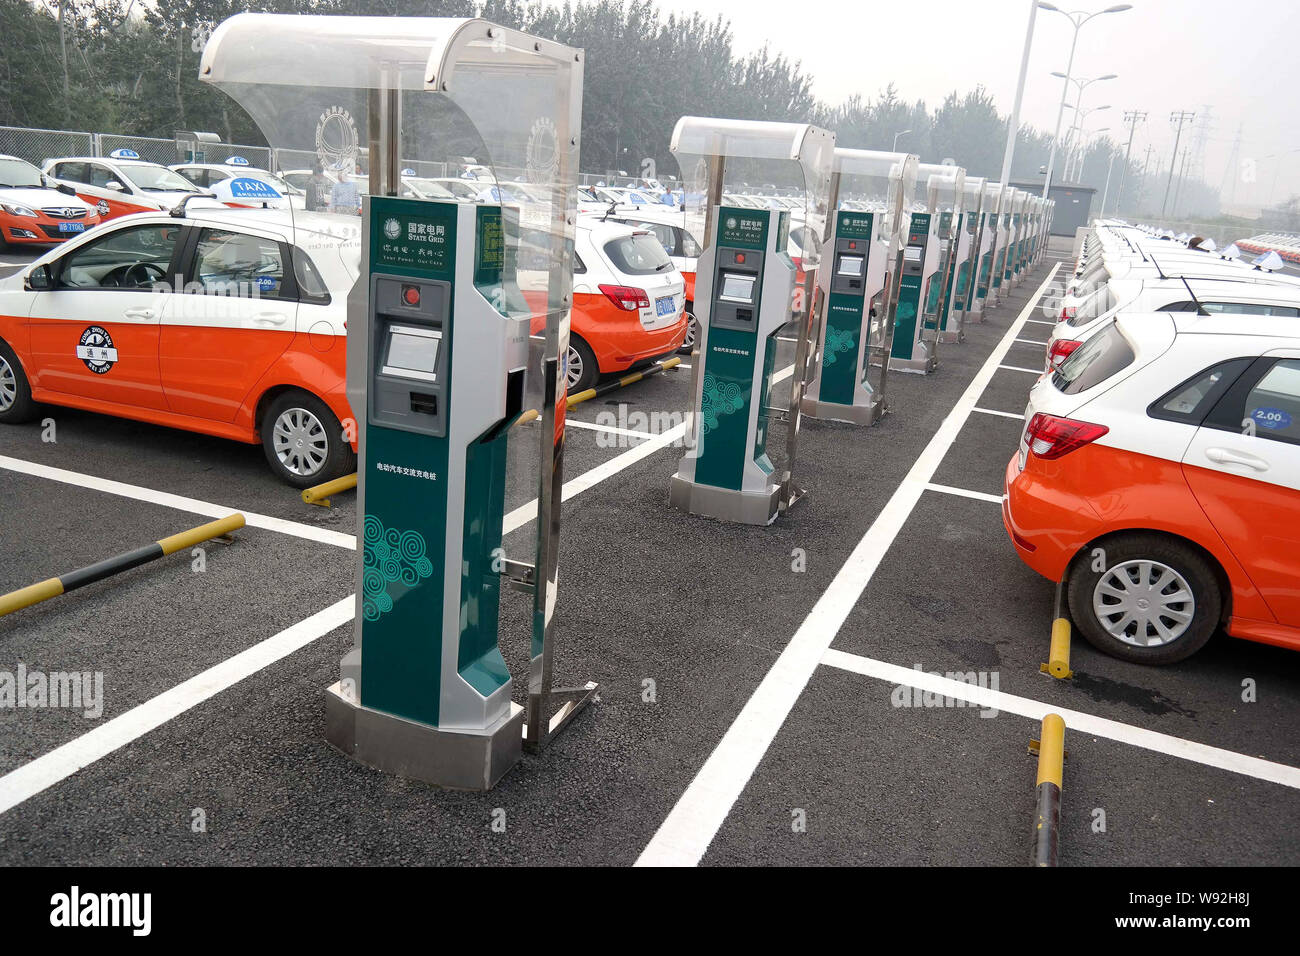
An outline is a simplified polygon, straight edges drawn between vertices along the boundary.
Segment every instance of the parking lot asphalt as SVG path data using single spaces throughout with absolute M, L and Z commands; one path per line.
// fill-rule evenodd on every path
M 1083 715 L 1085 730 L 1068 729 L 1060 861 L 1069 864 L 1299 863 L 1300 843 L 1284 822 L 1300 812 L 1300 791 L 1285 771 L 1300 764 L 1300 747 L 1290 729 L 1300 692 L 1296 655 L 1220 636 L 1196 657 L 1170 668 L 1145 668 L 1107 658 L 1075 639 L 1072 682 L 1042 676 L 1055 587 L 1020 564 L 1005 537 L 997 501 L 1029 389 L 1049 330 L 1032 301 L 1069 244 L 1058 240 L 1041 266 L 958 345 L 942 345 L 935 375 L 890 374 L 891 414 L 871 430 L 804 419 L 795 474 L 810 494 L 767 529 L 688 517 L 667 507 L 667 484 L 682 449 L 632 433 L 671 431 L 688 410 L 691 369 L 676 369 L 570 410 L 561 547 L 556 682 L 600 681 L 600 697 L 540 755 L 529 755 L 488 794 L 447 792 L 366 769 L 331 749 L 324 739 L 323 688 L 338 679 L 338 659 L 350 644 L 355 497 L 342 494 L 331 509 L 309 507 L 268 473 L 258 448 L 67 410 L 53 410 L 58 442 L 43 441 L 40 425 L 0 430 L 0 593 L 236 510 L 260 517 L 228 544 L 205 545 L 203 572 L 181 554 L 0 619 L 0 668 L 103 672 L 103 716 L 51 709 L 0 710 L 0 863 L 91 864 L 629 864 L 633 862 L 1021 864 L 1028 859 L 1035 765 L 1025 748 L 1039 728 L 1024 700 Z M 930 706 L 888 668 L 978 675 L 1006 701 L 994 716 L 972 706 Z M 502 642 L 519 701 L 526 672 L 527 600 L 507 591 Z M 506 547 L 527 557 L 532 524 L 521 518 Z M 506 511 L 528 506 L 531 486 L 517 478 Z M 922 463 L 928 484 L 975 494 L 913 488 Z M 534 446 L 537 426 L 521 426 L 521 449 Z M 1245 679 L 1257 683 L 1257 702 L 1242 701 Z M 779 453 L 786 436 L 775 426 L 768 445 Z

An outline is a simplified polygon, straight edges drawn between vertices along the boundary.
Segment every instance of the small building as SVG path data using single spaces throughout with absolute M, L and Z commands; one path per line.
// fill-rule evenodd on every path
M 1078 228 L 1087 226 L 1091 219 L 1090 210 L 1096 192 L 1096 188 L 1074 183 L 1053 183 L 1050 189 L 1048 198 L 1056 202 L 1052 224 L 1051 235 L 1074 237 Z M 1029 191 L 1036 195 L 1041 195 L 1043 184 L 1041 180 L 1037 183 L 1011 182 L 1011 186 Z

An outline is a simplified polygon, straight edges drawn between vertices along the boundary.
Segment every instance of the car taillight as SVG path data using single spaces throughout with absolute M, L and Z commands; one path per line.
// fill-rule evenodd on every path
M 1026 429 L 1026 439 L 1029 449 L 1035 456 L 1047 460 L 1055 460 L 1107 434 L 1109 429 L 1105 426 L 1064 418 L 1037 412 L 1030 421 Z
M 633 287 L 619 285 L 601 284 L 599 288 L 616 306 L 625 311 L 635 312 L 642 308 L 648 308 L 650 304 L 647 293 L 643 290 Z
M 1058 340 L 1050 344 L 1048 351 L 1048 366 L 1053 369 L 1057 368 L 1077 349 L 1084 343 L 1074 340 Z
M 1058 321 L 1065 321 L 1074 319 L 1077 313 L 1076 307 L 1072 306 L 1063 307 Z

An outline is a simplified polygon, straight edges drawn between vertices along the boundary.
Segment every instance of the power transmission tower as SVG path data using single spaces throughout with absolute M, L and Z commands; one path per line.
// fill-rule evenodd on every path
M 1191 151 L 1188 162 L 1187 171 L 1189 178 L 1204 180 L 1204 170 L 1205 152 L 1213 130 L 1213 110 L 1209 105 L 1205 105 L 1198 114 L 1190 146 Z
M 1224 171 L 1220 186 L 1221 195 L 1226 187 L 1228 191 L 1228 204 L 1231 205 L 1235 199 L 1236 184 L 1241 175 L 1238 167 L 1240 162 L 1240 149 L 1242 141 L 1243 124 L 1239 122 L 1229 159 Z
M 1196 113 L 1187 111 L 1175 111 L 1170 114 L 1170 122 L 1177 125 L 1176 136 L 1166 187 L 1159 217 L 1164 218 L 1168 202 L 1170 189 L 1172 185 L 1175 171 L 1178 164 L 1178 151 L 1184 124 L 1194 119 Z
M 1124 209 L 1124 189 L 1136 127 L 1139 122 L 1145 121 L 1147 113 L 1134 110 L 1124 112 L 1123 122 L 1129 126 L 1129 134 L 1120 181 L 1118 186 L 1115 209 L 1117 213 Z
M 1190 146 L 1186 146 L 1183 150 L 1179 173 L 1177 183 L 1175 187 L 1172 207 L 1171 212 L 1171 216 L 1176 220 L 1177 214 L 1178 203 L 1182 189 L 1187 177 L 1187 170 L 1191 148 Z

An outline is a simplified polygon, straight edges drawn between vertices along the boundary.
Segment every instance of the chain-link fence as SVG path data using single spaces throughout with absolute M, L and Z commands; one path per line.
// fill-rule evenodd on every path
M 99 155 L 109 157 L 121 149 L 136 154 L 142 160 L 167 165 L 174 164 L 180 160 L 176 140 L 108 134 L 99 134 Z
M 95 133 L 26 128 L 0 127 L 0 154 L 16 156 L 41 168 L 47 159 L 73 156 L 93 156 Z
M 129 150 L 144 160 L 170 166 L 188 159 L 187 148 L 173 139 L 131 136 L 115 134 L 0 126 L 0 154 L 16 156 L 40 167 L 49 159 L 72 157 L 108 157 L 118 150 Z M 215 142 L 202 143 L 203 162 L 222 163 L 234 156 L 244 157 L 250 166 L 270 168 L 273 151 L 266 147 Z M 312 160 L 306 163 L 309 169 L 315 155 L 308 153 Z

